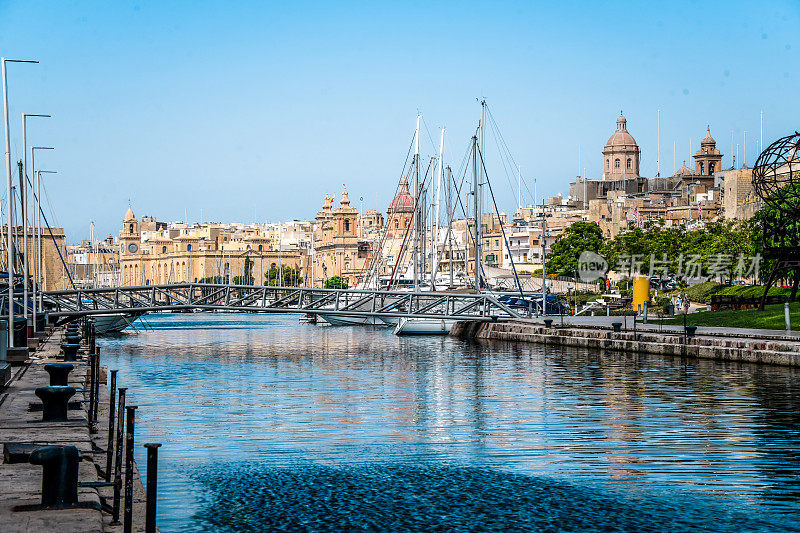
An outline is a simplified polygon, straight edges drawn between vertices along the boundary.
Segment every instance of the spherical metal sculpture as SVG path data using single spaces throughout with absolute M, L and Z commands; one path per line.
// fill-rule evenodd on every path
M 787 214 L 800 214 L 800 133 L 796 132 L 794 134 L 778 139 L 767 147 L 758 157 L 755 163 L 752 174 L 752 183 L 756 193 L 766 204 L 780 212 Z

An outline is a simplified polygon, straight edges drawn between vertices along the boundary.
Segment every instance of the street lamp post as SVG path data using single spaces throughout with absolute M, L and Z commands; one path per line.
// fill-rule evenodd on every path
M 13 263 L 12 230 L 10 218 L 12 207 L 11 182 L 12 182 L 11 171 L 10 138 L 8 99 L 6 62 L 25 63 L 38 63 L 38 61 L 30 60 L 15 60 L 2 57 L 0 59 L 2 75 L 5 135 L 6 180 L 7 190 L 7 210 L 9 217 L 7 228 L 7 234 L 8 238 L 7 247 L 8 296 L 8 348 L 14 348 L 13 299 L 13 292 L 14 288 L 13 275 Z
M 28 187 L 27 148 L 27 143 L 26 122 L 28 117 L 45 117 L 49 119 L 50 115 L 40 114 L 28 114 L 22 113 L 23 160 L 23 181 L 21 195 L 23 227 L 23 253 L 24 287 L 24 315 L 27 320 L 28 314 L 28 281 L 29 277 L 28 244 L 28 227 L 27 220 L 28 206 L 27 191 Z M 37 332 L 35 305 L 35 292 L 34 294 L 34 304 L 33 331 Z
M 36 172 L 35 161 L 35 150 L 51 150 L 55 148 L 51 147 L 35 146 L 31 148 L 31 164 L 32 174 L 34 178 L 33 186 L 37 189 L 34 194 L 35 198 L 36 226 L 37 229 L 35 237 L 36 240 L 35 247 L 34 282 L 33 287 L 34 311 L 34 317 L 43 310 L 41 295 L 42 287 L 41 283 L 42 279 L 41 260 L 41 196 L 40 175 Z M 37 304 L 37 289 L 39 294 L 39 299 Z
M 43 270 L 44 266 L 42 240 L 41 211 L 41 173 L 57 173 L 57 171 L 45 170 L 38 170 L 36 179 L 37 193 L 37 214 L 39 215 L 38 234 L 38 243 L 37 258 L 36 258 L 38 266 L 38 292 L 39 300 L 38 309 L 40 312 L 43 308 L 43 299 L 42 295 L 43 291 Z M 55 245 L 55 240 L 53 244 Z

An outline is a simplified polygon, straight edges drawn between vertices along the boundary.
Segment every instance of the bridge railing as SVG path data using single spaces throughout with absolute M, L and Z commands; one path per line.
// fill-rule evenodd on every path
M 414 316 L 419 317 L 491 320 L 520 317 L 517 313 L 488 294 L 470 294 L 446 292 L 416 292 L 355 289 L 321 289 L 305 287 L 277 287 L 242 285 L 179 283 L 177 284 L 51 291 L 43 294 L 45 304 L 56 316 L 74 316 L 115 313 L 141 313 L 168 310 L 223 310 L 282 313 L 306 313 L 360 316 Z

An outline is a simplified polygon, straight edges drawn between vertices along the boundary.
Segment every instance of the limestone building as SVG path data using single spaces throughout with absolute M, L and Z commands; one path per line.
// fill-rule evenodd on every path
M 143 231 L 130 206 L 123 219 L 119 240 L 121 283 L 125 286 L 153 285 L 186 282 L 228 283 L 250 285 L 265 285 L 268 281 L 267 275 L 273 267 L 277 270 L 288 267 L 292 269 L 290 284 L 303 284 L 306 276 L 308 252 L 306 248 L 295 246 L 284 247 L 266 226 L 254 224 L 225 224 L 213 223 L 189 225 L 185 223 L 168 224 L 156 222 L 149 217 L 143 217 L 148 229 Z M 272 282 L 283 281 L 273 275 Z
M 616 130 L 608 140 L 603 151 L 604 167 L 603 180 L 619 180 L 639 177 L 640 149 L 633 137 L 626 129 L 627 122 L 621 111 L 616 123 Z

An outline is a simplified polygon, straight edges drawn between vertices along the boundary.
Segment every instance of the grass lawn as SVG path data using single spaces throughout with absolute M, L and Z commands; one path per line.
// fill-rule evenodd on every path
M 785 330 L 784 313 L 784 308 L 782 304 L 765 306 L 765 311 L 752 310 L 730 311 L 730 310 L 714 312 L 710 311 L 688 314 L 686 318 L 687 325 L 745 328 Z M 790 307 L 792 330 L 800 330 L 800 302 L 792 302 Z M 679 315 L 663 320 L 664 324 L 683 325 L 683 315 Z

